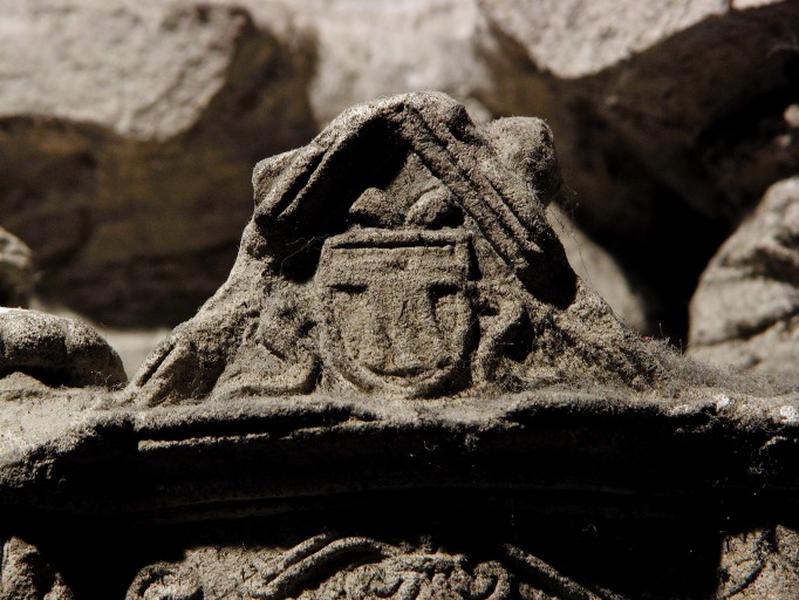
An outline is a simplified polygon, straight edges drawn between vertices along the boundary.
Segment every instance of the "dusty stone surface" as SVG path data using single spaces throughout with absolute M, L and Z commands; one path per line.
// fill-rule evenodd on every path
M 153 350 L 167 337 L 171 330 L 163 327 L 153 328 L 112 327 L 107 325 L 99 324 L 83 315 L 71 310 L 60 304 L 55 304 L 42 301 L 40 297 L 34 297 L 29 308 L 39 311 L 70 319 L 84 322 L 100 334 L 120 357 L 126 374 L 130 377 L 136 373 Z
M 719 597 L 737 600 L 745 600 L 757 598 L 774 598 L 779 600 L 792 598 L 799 584 L 799 536 L 795 530 L 782 526 L 777 526 L 772 528 L 760 529 L 730 537 L 724 544 L 721 567 L 721 584 L 717 592 Z
M 457 598 L 474 597 L 496 599 L 517 595 L 522 598 L 558 598 L 562 594 L 590 598 L 597 597 L 591 590 L 563 576 L 550 566 L 514 547 L 499 549 L 506 565 L 497 560 L 474 563 L 467 555 L 451 553 L 424 543 L 406 542 L 396 545 L 364 536 L 341 536 L 322 534 L 307 539 L 284 551 L 264 550 L 255 556 L 236 548 L 194 548 L 183 563 L 150 565 L 142 570 L 127 595 L 128 599 L 145 598 L 156 592 L 181 597 L 246 597 L 261 598 L 292 597 L 305 599 L 334 597 L 341 598 L 373 597 L 394 598 L 420 597 L 425 598 Z M 239 571 L 238 586 L 232 585 L 231 570 Z M 514 579 L 513 570 L 524 582 L 519 585 Z M 333 566 L 333 575 L 327 574 Z M 517 567 L 520 562 L 526 569 Z
M 48 600 L 73 600 L 74 597 L 60 574 L 54 571 L 42 556 L 39 550 L 34 546 L 18 538 L 13 537 L 2 544 L 2 572 L 0 572 L 0 599 L 5 600 L 38 600 L 44 598 Z
M 50 385 L 114 387 L 127 381 L 119 356 L 98 334 L 87 325 L 68 319 L 31 310 L 0 308 L 0 374 L 4 376 L 17 372 L 29 374 Z
M 0 598 L 106 599 L 303 598 L 697 598 L 789 590 L 795 578 L 796 441 L 799 437 L 799 394 L 789 386 L 771 387 L 695 364 L 631 331 L 570 268 L 563 246 L 547 221 L 546 207 L 561 185 L 551 131 L 539 118 L 511 118 L 477 126 L 464 107 L 442 93 L 417 93 L 375 101 L 346 110 L 306 146 L 260 161 L 253 172 L 256 205 L 229 278 L 193 318 L 177 327 L 124 390 L 99 387 L 95 359 L 111 352 L 91 330 L 59 317 L 6 308 L 0 326 L 8 367 L 0 379 Z M 53 365 L 78 365 L 81 356 L 90 358 L 77 371 L 95 381 L 48 380 Z
M 22 241 L 0 227 L 0 306 L 13 307 L 26 307 L 30 301 L 33 292 L 35 277 L 35 269 L 31 251 Z
M 771 187 L 755 211 L 722 246 L 703 275 L 691 306 L 690 354 L 701 360 L 758 371 L 776 373 L 793 378 L 799 354 L 799 331 L 797 324 L 799 305 L 799 178 L 790 178 Z
M 75 597 L 147 597 L 156 593 L 242 597 L 284 598 L 344 587 L 348 599 L 374 583 L 388 596 L 411 585 L 451 587 L 454 598 L 469 597 L 459 585 L 488 593 L 510 573 L 513 586 L 494 597 L 576 597 L 600 598 L 707 597 L 701 590 L 713 589 L 722 549 L 727 554 L 722 566 L 740 581 L 757 577 L 759 564 L 718 533 L 713 494 L 732 498 L 754 469 L 769 464 L 763 449 L 784 453 L 791 445 L 774 441 L 796 429 L 779 416 L 779 407 L 798 400 L 733 397 L 686 404 L 645 396 L 624 399 L 567 393 L 508 396 L 492 401 L 424 400 L 425 406 L 376 396 L 345 403 L 308 400 L 292 405 L 286 397 L 134 411 L 86 411 L 80 429 L 65 430 L 45 453 L 31 453 L 2 467 L 5 513 L 14 515 L 19 500 L 89 517 L 91 526 L 78 516 L 82 552 L 76 560 L 73 529 L 61 547 L 35 526 L 30 532 L 21 520 L 4 530 L 42 542 L 37 548 L 51 572 L 62 573 Z M 600 493 L 609 487 L 636 496 L 643 488 L 668 494 L 666 501 L 640 505 Z M 756 481 L 785 484 L 796 477 L 771 465 Z M 787 589 L 793 574 L 767 571 L 769 590 Z M 774 519 L 779 512 L 757 503 L 747 509 Z M 61 491 L 54 492 L 50 477 L 61 479 Z M 511 447 L 523 454 L 506 464 Z M 769 563 L 788 560 L 770 552 Z M 755 442 L 752 454 L 740 451 Z M 493 502 L 480 493 L 489 489 Z

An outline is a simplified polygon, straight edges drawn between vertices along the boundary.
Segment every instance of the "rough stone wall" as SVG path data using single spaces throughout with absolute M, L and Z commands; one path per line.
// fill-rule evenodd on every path
M 109 324 L 146 325 L 173 324 L 192 314 L 224 278 L 235 255 L 235 241 L 251 210 L 249 177 L 254 161 L 306 140 L 315 130 L 308 107 L 307 83 L 312 67 L 312 49 L 298 33 L 278 39 L 269 28 L 257 28 L 248 12 L 238 7 L 200 3 L 160 2 L 7 2 L 0 13 L 0 71 L 0 155 L 0 212 L 4 225 L 31 246 L 43 270 L 40 293 Z

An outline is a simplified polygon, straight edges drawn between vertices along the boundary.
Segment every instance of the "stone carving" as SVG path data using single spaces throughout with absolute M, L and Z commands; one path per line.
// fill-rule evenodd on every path
M 773 598 L 777 600 L 786 600 L 795 597 L 799 584 L 799 534 L 794 530 L 781 526 L 763 528 L 728 537 L 723 546 L 720 569 L 720 583 L 717 593 L 719 598 L 735 600 L 745 600 L 761 598 Z
M 3 552 L 0 556 L 0 600 L 74 600 L 74 596 L 65 583 L 62 576 L 49 564 L 36 547 L 16 537 L 5 540 L 0 539 L 0 548 Z
M 176 563 L 158 563 L 144 567 L 136 576 L 127 593 L 126 600 L 160 599 L 201 600 L 208 598 L 230 598 L 256 600 L 335 598 L 352 600 L 370 598 L 414 599 L 419 598 L 489 600 L 511 599 L 576 598 L 590 600 L 615 597 L 613 593 L 592 590 L 560 574 L 548 564 L 516 547 L 508 545 L 497 547 L 489 559 L 475 560 L 464 554 L 412 543 L 386 543 L 367 536 L 340 536 L 320 533 L 288 549 L 272 548 L 261 550 L 242 548 L 228 548 L 214 553 L 204 548 L 192 549 L 184 560 Z M 197 565 L 202 565 L 203 573 L 198 575 Z
M 369 391 L 396 391 L 414 396 L 430 395 L 444 389 L 451 389 L 450 384 L 464 373 L 469 356 L 475 316 L 468 289 L 469 241 L 464 235 L 434 232 L 386 232 L 374 229 L 364 229 L 330 238 L 325 242 L 319 262 L 318 275 L 321 315 L 319 338 L 321 360 L 339 377 L 351 382 L 359 389 Z
M 205 600 L 205 595 L 195 573 L 187 569 L 179 571 L 171 565 L 164 563 L 160 563 L 147 567 L 138 573 L 126 595 L 124 600 Z
M 429 553 L 414 552 L 367 538 L 354 537 L 335 539 L 327 534 L 309 540 L 263 564 L 260 575 L 249 582 L 247 593 L 253 598 L 268 600 L 293 597 L 304 598 L 367 598 L 372 597 L 395 598 L 458 598 L 467 597 L 479 600 L 506 598 L 511 594 L 510 574 L 497 562 L 484 562 L 470 567 L 465 556 L 433 552 Z M 321 577 L 322 582 L 315 590 L 312 581 Z
M 795 468 L 799 397 L 790 387 L 764 390 L 683 360 L 631 332 L 572 271 L 543 211 L 560 184 L 551 133 L 541 120 L 514 118 L 477 126 L 462 107 L 442 94 L 424 92 L 380 100 L 345 112 L 308 145 L 257 164 L 253 177 L 256 205 L 229 279 L 193 318 L 177 327 L 127 387 L 108 390 L 124 380 L 118 358 L 88 327 L 18 308 L 0 311 L 0 495 L 2 532 L 11 540 L 42 539 L 41 548 L 9 541 L 2 568 L 3 594 L 24 598 L 162 600 L 318 598 L 640 598 L 738 596 L 748 599 L 792 586 L 797 571 L 791 522 L 799 475 Z
M 577 380 L 645 386 L 656 376 L 660 363 L 641 341 L 619 323 L 605 303 L 578 280 L 568 264 L 562 246 L 547 223 L 544 208 L 559 182 L 551 134 L 540 119 L 506 119 L 481 128 L 472 124 L 464 108 L 441 94 L 396 96 L 347 111 L 304 148 L 263 161 L 255 169 L 256 210 L 243 238 L 239 256 L 228 281 L 193 319 L 179 327 L 136 376 L 130 390 L 139 402 L 153 404 L 211 397 L 328 393 L 384 393 L 410 397 L 530 389 L 556 381 Z

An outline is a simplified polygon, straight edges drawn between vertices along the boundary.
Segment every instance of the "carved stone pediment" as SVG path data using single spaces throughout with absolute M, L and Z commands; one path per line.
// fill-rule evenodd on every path
M 524 598 L 757 597 L 756 589 L 790 589 L 799 571 L 791 519 L 799 473 L 793 466 L 799 420 L 799 397 L 790 389 L 758 394 L 757 386 L 698 367 L 628 330 L 597 295 L 575 276 L 542 212 L 560 184 L 551 132 L 539 119 L 512 118 L 477 127 L 461 106 L 442 94 L 424 92 L 379 100 L 344 112 L 305 147 L 259 162 L 253 176 L 256 205 L 228 280 L 192 319 L 177 327 L 129 384 L 114 388 L 119 366 L 117 356 L 85 330 L 60 322 L 42 324 L 42 334 L 20 335 L 20 324 L 43 320 L 27 310 L 0 315 L 0 488 L 1 598 L 195 600 L 217 598 Z
M 578 280 L 567 263 L 561 244 L 547 224 L 543 211 L 558 177 L 550 131 L 539 119 L 507 119 L 481 129 L 472 124 L 463 108 L 441 94 L 415 94 L 380 101 L 345 112 L 306 147 L 262 162 L 255 170 L 256 207 L 229 280 L 193 319 L 178 328 L 128 388 L 132 402 L 152 405 L 249 396 L 386 394 L 411 398 L 497 394 L 538 388 L 554 383 L 605 383 L 647 387 L 662 367 L 656 354 L 615 319 L 608 306 Z

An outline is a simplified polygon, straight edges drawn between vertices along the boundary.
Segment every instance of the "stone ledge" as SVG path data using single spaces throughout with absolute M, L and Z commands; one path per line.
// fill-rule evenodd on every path
M 70 442 L 56 451 L 48 441 L 0 469 L 0 491 L 7 509 L 22 508 L 109 516 L 177 509 L 201 513 L 249 504 L 267 513 L 290 499 L 346 494 L 435 489 L 569 497 L 573 504 L 592 503 L 599 497 L 622 512 L 641 510 L 633 500 L 674 502 L 677 512 L 698 504 L 732 501 L 759 502 L 758 495 L 792 506 L 799 483 L 799 471 L 791 468 L 799 440 L 798 397 L 719 399 L 718 395 L 685 403 L 675 400 L 554 391 L 458 401 L 411 401 L 366 397 L 341 401 L 319 396 L 294 399 L 291 405 L 278 398 L 139 410 L 121 407 L 71 415 L 59 437 Z M 52 400 L 42 417 L 51 419 L 61 402 Z

